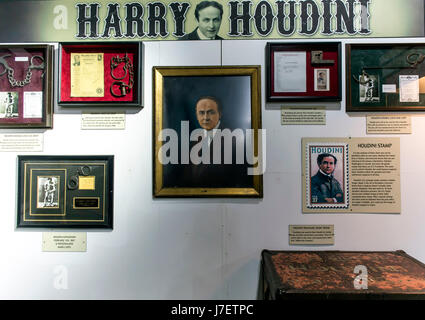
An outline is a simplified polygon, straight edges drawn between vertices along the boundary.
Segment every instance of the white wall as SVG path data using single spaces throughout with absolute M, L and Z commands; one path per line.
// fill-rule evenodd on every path
M 344 102 L 327 104 L 327 126 L 281 126 L 280 121 L 280 104 L 265 104 L 265 81 L 264 56 L 266 40 L 188 42 L 180 41 L 144 42 L 144 80 L 143 84 L 144 108 L 140 110 L 127 110 L 126 130 L 108 131 L 80 131 L 81 109 L 70 110 L 55 105 L 54 130 L 29 130 L 44 133 L 44 155 L 72 155 L 115 154 L 114 228 L 111 232 L 87 231 L 88 247 L 86 253 L 46 253 L 41 251 L 41 230 L 15 230 L 16 153 L 0 153 L 0 166 L 3 173 L 0 188 L 1 217 L 0 230 L 0 299 L 256 299 L 261 249 L 293 250 L 403 250 L 425 263 L 425 243 L 423 199 L 422 191 L 425 178 L 425 118 L 420 114 L 412 114 L 412 135 L 401 135 L 401 169 L 402 211 L 400 215 L 376 214 L 307 214 L 301 213 L 301 137 L 364 137 L 366 120 L 363 115 L 347 115 Z M 152 66 L 221 65 L 262 65 L 262 110 L 263 128 L 267 129 L 267 170 L 264 176 L 264 199 L 152 199 Z M 335 246 L 294 247 L 288 245 L 288 224 L 335 224 Z M 68 277 L 68 290 L 55 289 L 54 280 L 65 269 Z M 368 39 L 367 42 L 401 42 L 401 39 Z M 0 132 L 19 132 L 19 130 L 0 130 Z M 423 39 L 408 39 L 417 42 Z

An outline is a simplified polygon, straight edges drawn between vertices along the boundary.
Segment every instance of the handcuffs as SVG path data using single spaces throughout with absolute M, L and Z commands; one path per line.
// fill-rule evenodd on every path
M 111 94 L 115 97 L 123 97 L 130 93 L 134 83 L 134 68 L 131 60 L 126 53 L 122 58 L 117 55 L 116 57 L 112 57 L 111 62 L 111 77 L 117 81 L 112 82 L 110 89 Z M 125 74 L 121 77 L 115 76 L 114 71 L 121 63 L 124 63 L 123 69 Z M 118 86 L 120 91 L 117 95 L 113 89 Z M 128 80 L 128 84 L 121 80 L 127 77 L 127 74 L 129 78 Z
M 406 58 L 406 62 L 410 65 L 408 66 L 402 66 L 394 67 L 396 66 L 378 67 L 365 67 L 362 69 L 362 73 L 360 77 L 357 79 L 353 74 L 353 79 L 358 83 L 364 85 L 369 81 L 367 80 L 363 80 L 369 78 L 369 74 L 364 70 L 367 69 L 412 69 L 417 68 L 419 64 L 423 63 L 425 60 L 425 55 L 420 53 L 414 52 L 415 53 L 410 53 Z
M 406 58 L 407 63 L 413 68 L 417 67 L 418 64 L 422 63 L 425 59 L 425 55 L 424 55 L 420 53 L 410 53 Z M 415 57 L 417 58 L 414 58 Z
M 44 70 L 45 68 L 44 57 L 37 55 L 32 56 L 30 60 L 30 65 L 26 73 L 24 80 L 16 80 L 14 77 L 15 70 L 9 66 L 9 65 L 5 59 L 12 56 L 9 54 L 0 57 L 0 65 L 2 65 L 4 69 L 0 74 L 0 76 L 4 75 L 7 71 L 7 75 L 10 85 L 13 87 L 23 87 L 26 85 L 31 83 L 32 71 L 33 69 L 40 70 Z M 35 61 L 36 59 L 42 61 L 38 64 L 36 64 Z M 43 77 L 45 72 L 40 76 Z
M 85 165 L 77 169 L 77 174 L 70 176 L 68 180 L 67 186 L 69 190 L 74 190 L 78 189 L 79 185 L 79 176 L 87 176 L 91 174 L 92 170 L 93 169 L 89 166 Z

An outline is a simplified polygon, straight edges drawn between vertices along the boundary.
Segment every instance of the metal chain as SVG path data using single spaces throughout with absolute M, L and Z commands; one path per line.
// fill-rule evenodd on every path
M 0 73 L 0 77 L 7 72 L 7 76 L 10 84 L 13 87 L 22 87 L 26 85 L 31 83 L 32 73 L 32 69 L 44 70 L 45 68 L 44 57 L 37 55 L 31 56 L 30 64 L 28 68 L 24 80 L 16 80 L 14 76 L 15 72 L 13 68 L 8 65 L 6 58 L 11 57 L 10 53 L 6 55 L 0 56 L 0 65 L 2 65 L 4 70 Z M 37 64 L 35 62 L 36 59 L 41 61 L 41 63 Z M 44 71 L 41 76 L 43 79 Z
M 24 80 L 20 81 L 15 79 L 14 76 L 14 70 L 12 69 L 8 69 L 7 71 L 9 82 L 10 83 L 12 87 L 22 87 L 28 84 L 30 84 L 32 75 L 31 69 L 28 69 Z
M 129 82 L 128 86 L 130 90 L 133 86 L 134 82 L 134 70 L 133 65 L 130 59 L 129 60 L 127 67 L 129 74 Z

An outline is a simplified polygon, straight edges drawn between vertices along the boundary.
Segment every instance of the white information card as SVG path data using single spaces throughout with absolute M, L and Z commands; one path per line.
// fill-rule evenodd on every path
M 43 114 L 42 115 L 43 99 L 43 94 L 40 90 L 40 92 L 32 91 L 26 91 L 28 92 L 24 92 L 24 101 L 23 99 L 24 105 L 24 118 L 42 118 Z
M 399 77 L 400 93 L 400 102 L 419 102 L 419 76 L 417 75 L 400 75 Z
M 33 133 L 31 134 L 0 134 L 0 152 L 39 152 L 43 151 L 43 134 L 39 133 Z
M 42 236 L 42 248 L 43 252 L 87 252 L 87 233 L 83 232 L 44 232 Z
M 306 92 L 306 52 L 297 52 L 276 52 L 274 56 L 274 76 L 275 92 Z

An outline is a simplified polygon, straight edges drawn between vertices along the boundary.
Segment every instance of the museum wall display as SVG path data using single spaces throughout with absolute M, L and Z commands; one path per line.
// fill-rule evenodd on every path
M 16 42 L 10 34 L 0 31 L 0 164 L 2 168 L 0 237 L 6 262 L 0 265 L 0 299 L 263 299 L 261 290 L 264 252 L 386 252 L 424 263 L 425 259 L 421 183 L 425 178 L 425 160 L 422 73 L 425 59 L 423 1 L 409 0 L 411 6 L 402 6 L 391 0 L 393 8 L 387 15 L 411 22 L 396 30 L 383 27 L 383 1 L 351 1 L 353 8 L 339 0 L 332 4 L 321 1 L 280 2 L 250 1 L 248 6 L 235 2 L 213 10 L 220 19 L 213 31 L 204 30 L 195 16 L 196 1 L 186 1 L 177 6 L 165 0 L 152 3 L 79 2 L 39 1 L 38 30 L 16 31 Z M 351 280 L 357 276 L 354 264 L 345 266 Z M 10 20 L 0 10 L 0 25 Z M 224 146 L 232 151 L 230 159 L 225 159 Z M 280 19 L 287 24 L 272 24 Z M 288 14 L 293 8 L 299 15 Z M 305 14 L 312 10 L 310 21 Z

